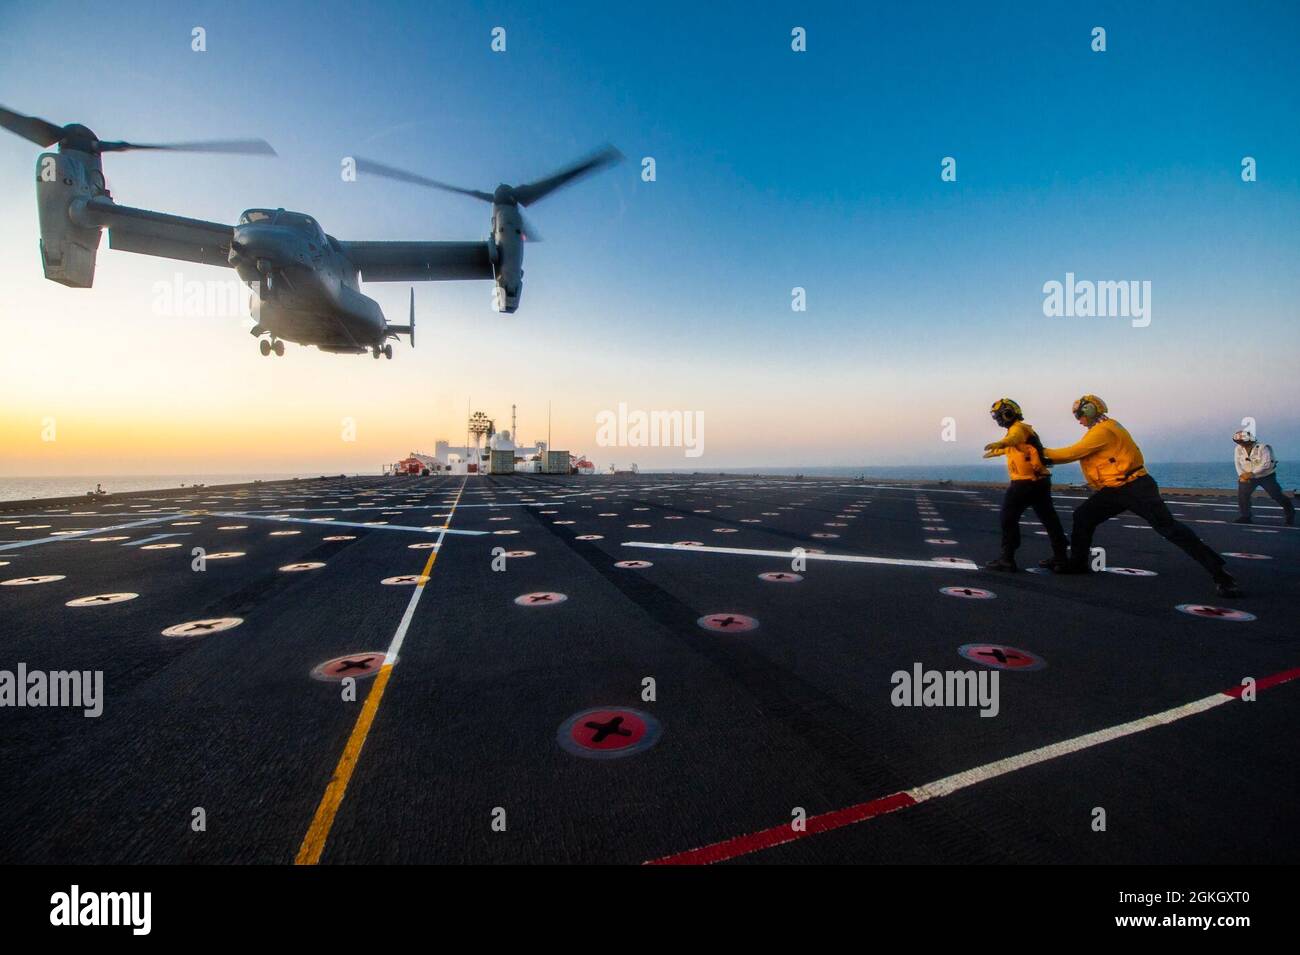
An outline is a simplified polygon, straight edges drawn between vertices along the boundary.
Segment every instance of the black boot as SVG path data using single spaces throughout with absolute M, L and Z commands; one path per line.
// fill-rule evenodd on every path
M 1216 588 L 1219 595 L 1224 597 L 1235 598 L 1244 596 L 1236 581 L 1231 575 L 1221 571 L 1215 578 Z
M 1003 556 L 984 564 L 985 569 L 1004 572 L 1014 572 L 1019 571 L 1013 557 Z
M 1238 524 L 1251 524 L 1253 520 L 1249 517 L 1245 516 L 1240 516 L 1231 523 Z

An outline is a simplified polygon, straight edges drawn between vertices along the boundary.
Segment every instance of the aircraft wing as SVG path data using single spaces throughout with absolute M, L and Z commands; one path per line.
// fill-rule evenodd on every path
M 339 242 L 345 254 L 360 271 L 363 281 L 424 281 L 492 279 L 494 274 L 487 242 L 446 241 L 440 242 L 402 241 Z
M 84 223 L 109 229 L 109 247 L 113 249 L 223 267 L 229 267 L 228 257 L 233 234 L 233 226 L 119 205 L 101 196 L 88 201 L 76 217 Z

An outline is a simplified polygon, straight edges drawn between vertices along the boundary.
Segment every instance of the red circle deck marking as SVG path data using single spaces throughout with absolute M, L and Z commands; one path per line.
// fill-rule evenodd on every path
M 652 562 L 641 560 L 627 560 L 615 562 L 614 566 L 618 568 L 629 569 L 643 569 L 653 566 Z
M 67 575 L 39 575 L 0 581 L 0 586 L 27 586 L 59 581 L 65 579 Z
M 780 571 L 776 572 L 764 572 L 757 575 L 758 579 L 769 582 L 784 583 L 795 583 L 803 580 L 802 575 L 791 572 Z
M 755 629 L 760 625 L 757 619 L 740 614 L 722 612 L 720 613 L 708 614 L 697 619 L 697 623 L 700 627 L 714 632 L 733 633 L 747 632 Z
M 954 545 L 959 542 L 955 540 L 942 538 L 927 538 L 924 542 L 934 545 Z
M 956 597 L 964 599 L 977 599 L 981 600 L 996 599 L 996 594 L 985 589 L 968 587 L 954 587 L 942 587 L 939 592 L 948 596 Z
M 319 664 L 313 668 L 310 674 L 313 679 L 325 681 L 340 681 L 349 677 L 360 679 L 375 675 L 381 667 L 386 655 L 380 651 L 363 651 L 353 654 L 337 657 Z
M 579 535 L 575 537 L 575 540 L 586 541 L 602 540 L 604 535 L 592 534 L 587 534 L 585 535 Z
M 938 556 L 930 559 L 933 562 L 946 563 L 967 563 L 966 559 L 952 556 Z
M 594 708 L 577 713 L 565 720 L 557 731 L 557 742 L 562 749 L 574 755 L 586 758 L 605 759 L 617 758 L 645 751 L 656 743 L 661 731 L 660 723 L 652 716 L 644 712 L 627 708 Z
M 1046 662 L 1035 654 L 1010 646 L 983 644 L 965 644 L 958 648 L 958 653 L 966 659 L 995 669 L 1006 670 L 1021 670 L 1025 671 L 1041 669 L 1046 666 Z
M 567 600 L 567 596 L 561 593 L 553 592 L 534 592 L 521 595 L 514 599 L 515 604 L 527 607 L 545 607 L 554 606 Z
M 166 628 L 161 632 L 164 637 L 195 637 L 231 629 L 242 624 L 243 619 L 236 617 L 228 618 L 210 618 L 182 623 Z
M 535 556 L 535 552 L 527 550 L 515 550 L 511 551 L 507 551 L 504 555 L 508 558 L 523 558 Z
M 674 546 L 695 547 L 700 546 L 704 546 L 703 542 L 697 541 L 678 541 L 674 542 Z
M 1269 560 L 1273 558 L 1269 556 L 1261 554 L 1245 552 L 1223 552 L 1223 556 L 1249 560 Z
M 67 601 L 65 605 L 69 607 L 93 607 L 124 602 L 138 598 L 138 593 L 112 593 L 89 596 Z
M 1106 567 L 1105 572 L 1121 575 L 1147 577 L 1158 576 L 1157 572 L 1139 568 L 1123 567 Z
M 1179 604 L 1175 609 L 1190 615 L 1205 618 L 1237 622 L 1244 622 L 1256 620 L 1255 615 L 1239 610 L 1208 605 L 1194 604 Z
M 812 538 L 819 539 L 837 539 L 840 535 L 834 533 L 822 532 L 817 532 L 810 535 Z

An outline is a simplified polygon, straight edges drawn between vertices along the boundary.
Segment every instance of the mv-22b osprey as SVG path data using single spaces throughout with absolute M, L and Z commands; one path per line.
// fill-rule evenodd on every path
M 58 125 L 0 108 L 0 126 L 43 147 L 58 147 L 39 156 L 36 173 L 41 255 L 45 278 L 74 288 L 91 288 L 102 229 L 109 229 L 109 248 L 235 269 L 240 278 L 257 291 L 251 307 L 262 355 L 283 355 L 285 340 L 333 352 L 393 356 L 388 339 L 406 334 L 414 346 L 414 291 L 408 325 L 388 324 L 379 305 L 359 290 L 359 281 L 495 280 L 494 307 L 510 314 L 519 306 L 523 275 L 523 242 L 539 240 L 520 210 L 573 180 L 623 158 L 610 146 L 546 178 L 519 186 L 499 185 L 493 193 L 463 189 L 357 157 L 356 171 L 468 195 L 492 203 L 491 236 L 485 241 L 341 241 L 325 233 L 311 216 L 281 209 L 249 209 L 234 226 L 119 205 L 111 197 L 102 171 L 102 154 L 142 149 L 193 152 L 276 155 L 264 140 L 144 144 L 101 140 L 83 124 Z

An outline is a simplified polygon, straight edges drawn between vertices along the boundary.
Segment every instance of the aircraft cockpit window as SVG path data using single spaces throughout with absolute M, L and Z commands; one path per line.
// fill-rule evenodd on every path
M 289 226 L 319 239 L 323 242 L 323 234 L 317 222 L 311 217 L 300 213 L 282 212 L 279 216 L 277 223 Z
M 244 212 L 240 218 L 240 224 L 245 224 L 263 222 L 271 222 L 274 216 L 274 212 L 270 210 L 252 209 Z

